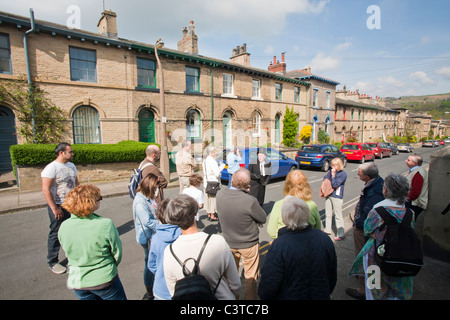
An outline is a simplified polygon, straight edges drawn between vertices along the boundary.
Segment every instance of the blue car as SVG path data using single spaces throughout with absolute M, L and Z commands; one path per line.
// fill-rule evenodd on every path
M 270 160 L 271 164 L 272 172 L 271 178 L 275 178 L 284 177 L 292 170 L 299 168 L 298 163 L 294 160 L 289 158 L 275 149 L 269 148 L 264 148 L 267 155 L 266 159 Z M 240 149 L 241 154 L 242 158 L 240 166 L 248 169 L 248 165 L 251 163 L 257 163 L 257 158 L 258 148 L 248 148 Z M 217 155 L 217 160 L 226 164 L 226 157 L 228 153 L 233 151 L 228 150 L 224 150 L 222 154 Z M 221 179 L 227 181 L 229 180 L 228 167 L 226 166 L 222 171 L 221 175 Z
M 331 166 L 332 159 L 337 158 L 341 158 L 345 168 L 347 164 L 347 158 L 345 154 L 339 150 L 336 146 L 332 145 L 304 145 L 297 153 L 295 159 L 299 165 L 299 167 L 312 167 L 319 168 L 325 172 L 329 170 Z

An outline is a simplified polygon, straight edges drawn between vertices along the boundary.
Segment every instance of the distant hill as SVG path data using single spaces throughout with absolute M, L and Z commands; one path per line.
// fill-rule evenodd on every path
M 400 106 L 408 109 L 414 113 L 420 113 L 427 112 L 435 120 L 443 119 L 450 120 L 450 93 L 445 93 L 447 94 L 443 94 L 420 96 L 408 96 L 397 98 L 386 98 L 386 102 L 389 102 L 397 106 Z

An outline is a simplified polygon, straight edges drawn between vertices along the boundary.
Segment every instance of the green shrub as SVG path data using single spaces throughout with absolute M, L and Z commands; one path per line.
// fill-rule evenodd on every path
M 147 146 L 155 143 L 148 143 L 132 141 L 123 141 L 116 144 L 71 144 L 74 154 L 73 163 L 78 164 L 106 163 L 123 162 L 141 162 L 146 156 L 145 151 Z M 21 145 L 11 145 L 10 150 L 13 168 L 16 165 L 45 165 L 55 160 L 55 155 L 54 150 L 57 144 L 25 144 Z

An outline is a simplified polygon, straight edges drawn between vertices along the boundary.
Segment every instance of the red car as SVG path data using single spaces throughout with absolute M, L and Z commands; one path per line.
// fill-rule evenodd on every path
M 370 146 L 365 143 L 344 143 L 340 149 L 341 151 L 342 152 L 346 154 L 348 160 L 353 160 L 361 162 L 359 163 L 364 163 L 364 162 L 369 160 L 374 161 L 375 157 L 375 153 L 371 150 Z
M 389 157 L 390 157 L 392 152 L 389 146 L 385 143 L 380 143 L 376 142 L 378 143 L 367 143 L 371 149 L 375 152 L 375 156 L 381 159 L 386 156 Z

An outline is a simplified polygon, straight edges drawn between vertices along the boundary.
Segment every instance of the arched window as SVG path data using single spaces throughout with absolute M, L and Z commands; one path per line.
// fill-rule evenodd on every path
M 100 123 L 99 114 L 97 110 L 90 106 L 84 105 L 79 107 L 74 111 L 73 116 L 73 128 L 74 144 L 97 144 L 101 143 L 100 134 Z
M 200 115 L 198 111 L 193 109 L 192 109 L 190 110 L 189 110 L 186 116 L 186 138 L 189 139 L 200 139 L 201 137 L 201 128 Z
M 325 131 L 328 136 L 329 134 L 329 129 L 331 121 L 331 119 L 329 115 L 328 115 L 325 120 Z
M 260 135 L 261 117 L 260 113 L 258 111 L 254 111 L 252 115 L 252 135 L 254 136 L 258 136 Z
M 316 139 L 316 135 L 318 131 L 317 128 L 318 130 L 319 119 L 317 115 L 314 115 L 314 116 L 312 120 L 312 130 L 311 141 L 315 141 Z

